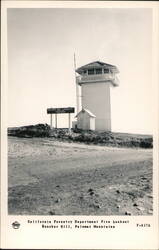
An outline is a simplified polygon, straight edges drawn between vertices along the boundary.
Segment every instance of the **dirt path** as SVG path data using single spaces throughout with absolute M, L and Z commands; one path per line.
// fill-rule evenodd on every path
M 123 215 L 126 213 L 133 215 L 152 214 L 152 150 L 113 148 L 109 148 L 102 146 L 87 145 L 54 141 L 49 139 L 20 139 L 9 137 L 9 170 L 9 214 L 48 215 L 50 214 L 63 215 Z

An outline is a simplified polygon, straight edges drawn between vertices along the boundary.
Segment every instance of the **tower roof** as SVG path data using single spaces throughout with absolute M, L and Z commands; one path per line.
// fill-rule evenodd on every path
M 110 70 L 114 73 L 119 73 L 119 71 L 117 67 L 113 65 L 109 64 L 99 61 L 96 61 L 92 62 L 83 66 L 78 68 L 76 71 L 76 72 L 80 74 L 81 72 L 82 74 L 83 70 L 86 70 L 94 68 L 103 68 L 112 69 Z

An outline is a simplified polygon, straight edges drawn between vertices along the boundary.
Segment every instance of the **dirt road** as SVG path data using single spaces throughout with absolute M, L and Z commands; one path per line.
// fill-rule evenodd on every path
M 25 139 L 13 137 L 9 137 L 8 143 L 9 153 L 8 161 L 9 203 L 9 214 L 42 215 L 141 215 L 152 214 L 152 149 L 141 149 L 115 148 L 100 146 L 79 144 L 55 141 L 52 139 L 38 139 L 40 138 Z

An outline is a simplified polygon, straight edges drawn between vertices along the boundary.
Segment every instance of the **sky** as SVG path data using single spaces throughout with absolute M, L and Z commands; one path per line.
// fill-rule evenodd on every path
M 73 55 L 76 54 L 76 63 L 78 67 L 97 60 L 117 66 L 120 72 L 118 76 L 120 83 L 119 87 L 111 88 L 111 105 L 112 131 L 148 134 L 152 134 L 153 126 L 153 94 L 152 71 L 152 14 L 151 9 L 127 9 L 109 8 L 97 9 L 77 8 L 72 9 L 44 8 L 40 9 L 36 8 L 9 8 L 7 14 L 8 48 L 8 126 L 20 126 L 41 123 L 50 123 L 50 118 L 45 109 L 52 107 L 76 107 L 76 92 Z M 68 127 L 68 115 L 58 115 L 58 127 Z M 72 120 L 74 120 L 75 114 L 71 114 Z

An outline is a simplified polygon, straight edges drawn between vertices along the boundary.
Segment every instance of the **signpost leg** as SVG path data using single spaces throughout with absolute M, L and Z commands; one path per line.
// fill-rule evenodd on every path
M 68 114 L 69 126 L 69 134 L 71 131 L 71 113 Z
M 50 114 L 50 126 L 52 130 L 52 114 Z
M 55 114 L 55 128 L 57 128 L 57 114 Z

